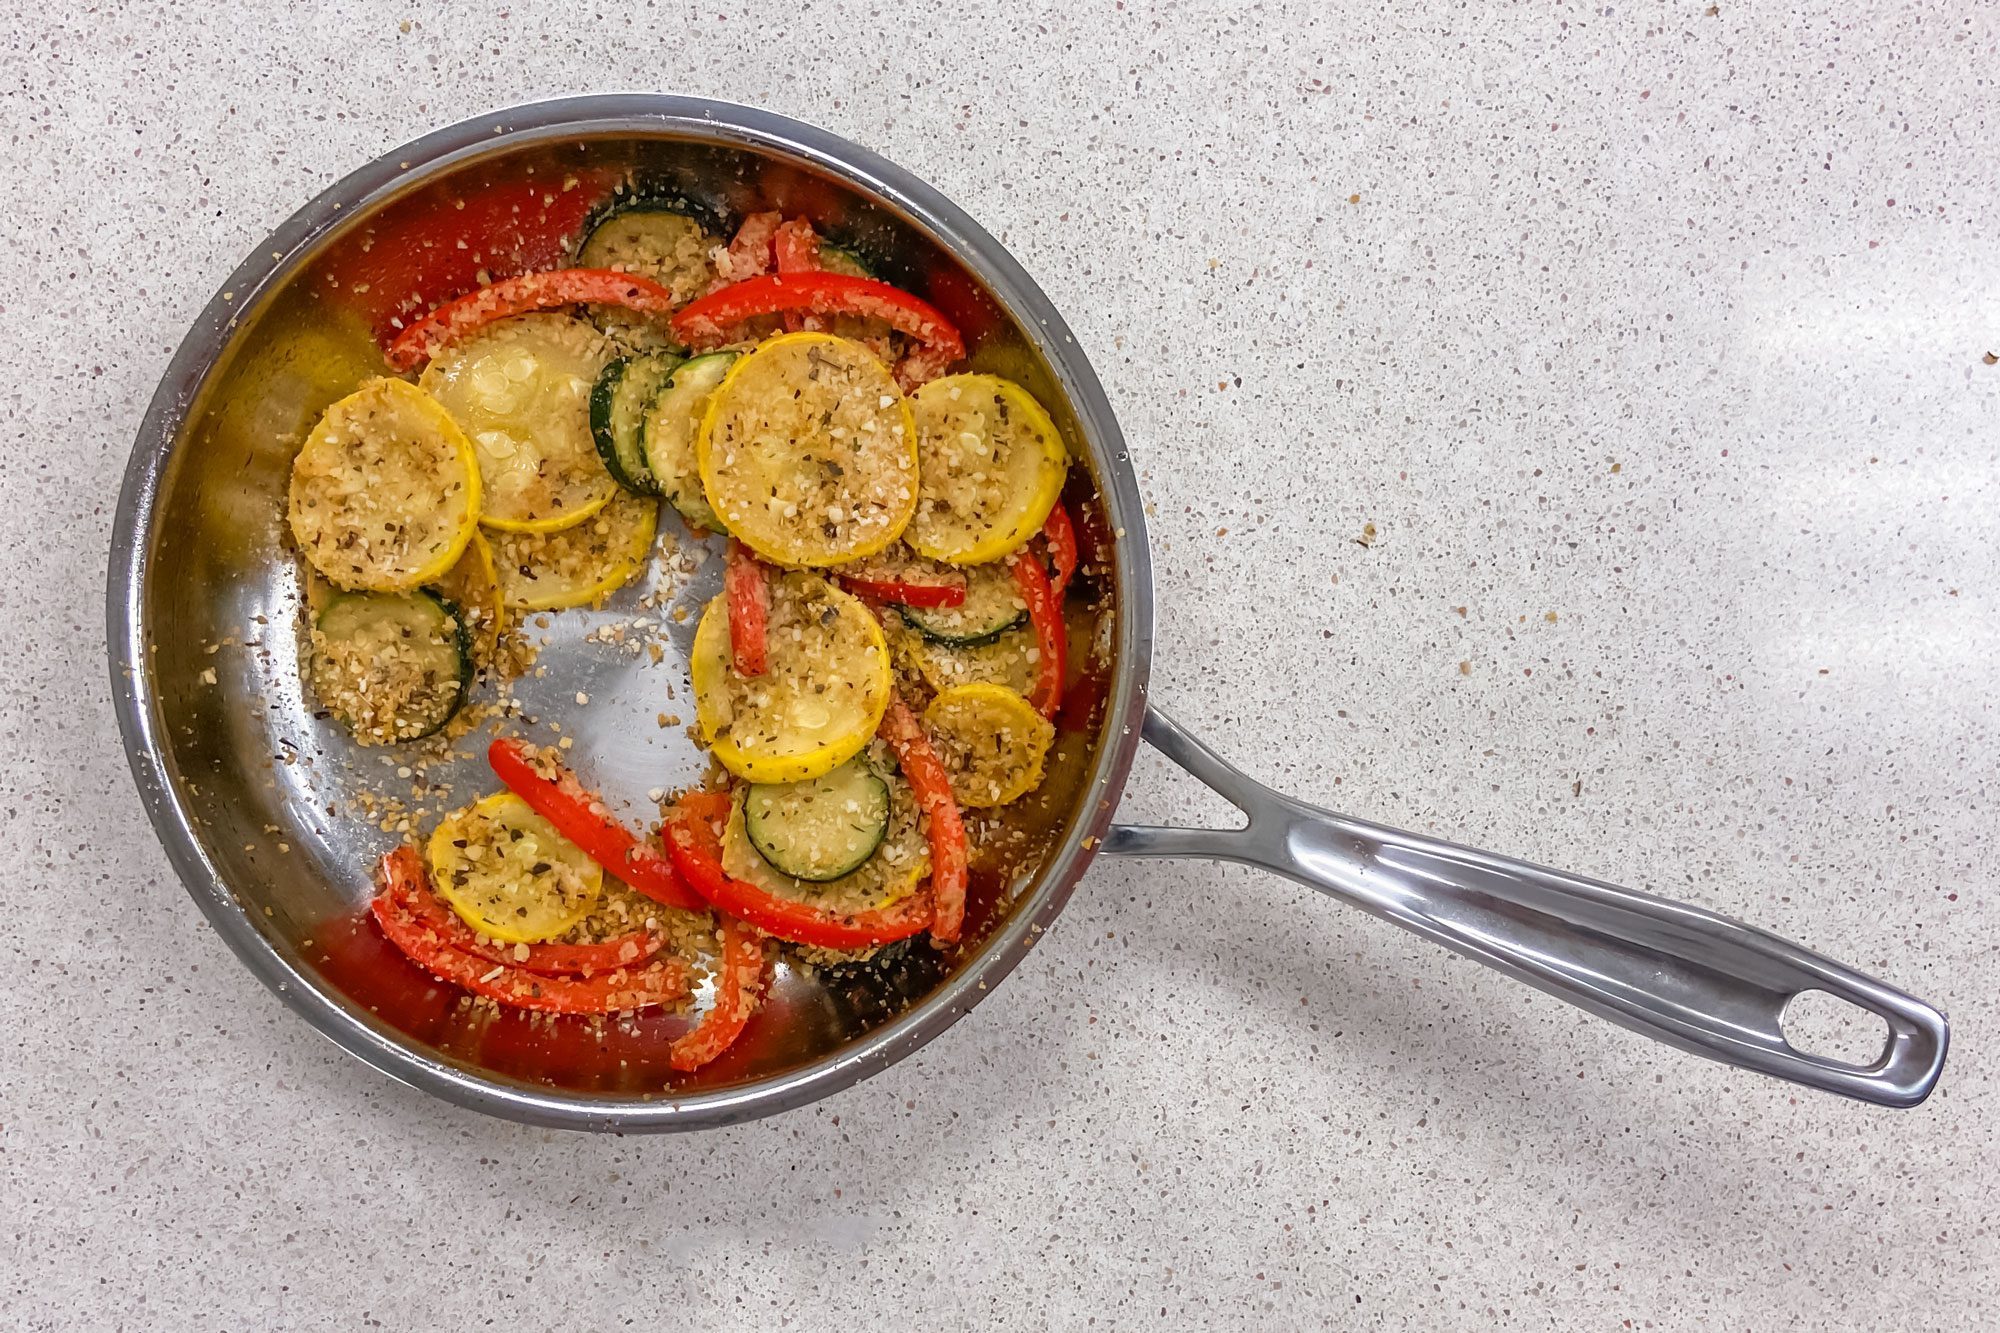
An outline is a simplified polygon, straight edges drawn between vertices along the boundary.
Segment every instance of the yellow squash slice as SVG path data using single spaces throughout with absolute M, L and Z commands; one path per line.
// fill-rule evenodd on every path
M 750 782 L 794 782 L 825 775 L 860 751 L 874 735 L 888 704 L 891 685 L 888 652 L 879 623 L 860 600 L 812 574 L 787 573 L 770 578 L 766 673 L 744 678 L 733 670 L 726 595 L 719 595 L 705 608 L 689 659 L 698 724 L 715 757 L 732 773 Z
M 921 477 L 920 499 L 905 540 L 922 555 L 955 564 L 972 565 L 995 561 L 1021 548 L 1042 528 L 1062 489 L 1069 462 L 1067 447 L 1042 406 L 1017 383 L 987 374 L 958 374 L 931 381 L 915 394 Z
M 622 493 L 579 525 L 548 533 L 494 533 L 493 544 L 502 602 L 513 610 L 551 610 L 594 603 L 625 585 L 644 567 L 655 537 L 659 503 L 655 498 Z
M 707 501 L 730 532 L 767 560 L 788 566 L 825 567 L 872 555 L 893 543 L 909 522 L 918 498 L 916 429 L 911 410 L 887 367 L 861 344 L 827 334 L 806 332 L 775 337 L 736 361 L 710 398 L 696 441 L 696 458 Z
M 1056 730 L 1020 693 L 1000 685 L 977 683 L 954 686 L 938 694 L 926 710 L 923 721 L 948 775 L 958 804 L 976 809 L 1006 805 L 1033 790 L 1042 780 L 1045 760 Z
M 409 591 L 444 574 L 458 559 L 475 529 L 481 506 L 480 477 L 468 438 L 437 403 L 403 380 L 374 379 L 328 408 L 305 442 L 294 463 L 289 488 L 289 525 L 306 560 L 336 586 L 350 590 Z
M 499 638 L 504 629 L 506 617 L 502 601 L 493 551 L 484 536 L 475 530 L 457 562 L 433 585 L 434 589 L 452 602 L 459 610 L 466 628 L 470 651 L 476 667 L 490 668 L 494 662 Z
M 617 355 L 614 346 L 589 324 L 560 314 L 534 313 L 502 320 L 442 352 L 425 370 L 419 385 L 440 402 L 472 442 L 485 490 L 480 520 L 490 528 L 511 531 L 555 531 L 578 523 L 604 506 L 619 489 L 598 456 L 589 421 L 589 399 L 601 369 Z
M 727 874 L 778 896 L 850 914 L 889 907 L 913 893 L 930 870 L 929 846 L 922 829 L 918 808 L 906 781 L 890 767 L 885 778 L 890 793 L 889 826 L 881 844 L 862 865 L 835 880 L 815 882 L 794 877 L 777 870 L 755 849 L 746 826 L 744 789 L 737 790 L 722 838 L 721 861 Z
M 559 936 L 587 916 L 602 895 L 602 869 L 516 794 L 503 791 L 445 818 L 429 840 L 428 857 L 437 891 L 472 928 L 493 939 L 513 943 L 531 943 Z

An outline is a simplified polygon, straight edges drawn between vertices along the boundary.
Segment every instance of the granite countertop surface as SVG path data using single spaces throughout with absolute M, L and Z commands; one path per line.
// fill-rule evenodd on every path
M 1999 1324 L 1994 1062 L 2000 650 L 2000 162 L 1995 11 L 1944 4 L 1407 5 L 1146 3 L 423 4 L 17 6 L 0 21 L 0 98 L 10 171 L 0 223 L 0 428 L 0 739 L 0 1323 L 11 1329 L 800 1328 L 1974 1329 Z M 316 1036 L 234 960 L 176 882 L 138 804 L 112 717 L 101 623 L 111 512 L 139 416 L 189 320 L 275 223 L 343 173 L 437 125 L 533 98 L 641 88 L 740 100 L 817 122 L 912 168 L 1000 236 L 1069 318 L 1132 442 L 1157 562 L 1156 699 L 1260 780 L 1347 812 L 1649 889 L 1768 926 L 1937 1002 L 1954 1020 L 1954 1053 L 1929 1103 L 1890 1113 L 1760 1079 L 1654 1045 L 1268 874 L 1200 863 L 1095 864 L 1044 945 L 974 1015 L 889 1072 L 799 1112 L 696 1137 L 586 1137 L 481 1119 L 389 1082 Z M 1154 757 L 1141 758 L 1123 809 L 1144 822 L 1213 818 L 1216 803 Z

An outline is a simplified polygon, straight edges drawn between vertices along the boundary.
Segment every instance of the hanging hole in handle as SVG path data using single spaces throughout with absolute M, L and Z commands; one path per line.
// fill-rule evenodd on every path
M 1891 1034 L 1886 1020 L 1881 1015 L 1819 989 L 1808 989 L 1795 994 L 1786 1004 L 1779 1022 L 1786 1042 L 1799 1053 L 1861 1069 L 1874 1067 L 1886 1054 Z

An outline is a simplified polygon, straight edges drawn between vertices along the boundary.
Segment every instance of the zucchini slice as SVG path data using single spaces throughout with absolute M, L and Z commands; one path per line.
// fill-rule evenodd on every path
M 880 277 L 874 268 L 854 250 L 830 242 L 822 241 L 819 248 L 819 265 L 824 271 L 839 274 L 874 279 Z
M 667 286 L 678 306 L 705 292 L 716 277 L 712 256 L 718 240 L 696 219 L 669 204 L 645 200 L 617 207 L 600 218 L 578 251 L 578 267 L 609 269 L 640 274 Z
M 738 352 L 724 351 L 691 358 L 675 369 L 643 418 L 641 433 L 642 450 L 655 483 L 689 525 L 713 531 L 725 530 L 705 497 L 696 461 L 695 440 L 710 397 L 739 357 Z
M 605 366 L 593 389 L 590 405 L 590 422 L 596 449 L 607 470 L 618 483 L 631 493 L 656 496 L 660 494 L 642 447 L 641 432 L 648 410 L 681 359 L 664 352 L 618 359 Z
M 881 627 L 863 602 L 814 575 L 786 572 L 769 580 L 768 666 L 764 675 L 744 678 L 733 670 L 726 595 L 719 595 L 705 608 L 689 658 L 697 721 L 717 760 L 730 772 L 752 783 L 800 782 L 829 773 L 861 751 L 873 736 L 887 708 L 891 685 L 888 654 Z
M 622 587 L 644 567 L 655 536 L 659 503 L 650 498 L 622 493 L 581 524 L 551 533 L 495 533 L 493 543 L 501 599 L 505 607 L 515 610 L 552 610 L 594 603 Z
M 456 562 L 475 529 L 481 507 L 481 480 L 471 442 L 442 407 L 406 381 L 379 377 L 329 407 L 308 436 L 293 465 L 288 494 L 288 523 L 307 562 L 341 588 L 393 592 L 409 591 L 444 574 Z
M 586 853 L 512 792 L 501 792 L 445 817 L 428 841 L 428 857 L 438 894 L 476 931 L 492 939 L 513 943 L 539 942 L 564 933 L 588 915 L 602 894 L 603 871 Z
M 575 525 L 604 506 L 620 488 L 599 459 L 590 428 L 590 397 L 602 368 L 613 356 L 613 345 L 587 323 L 558 313 L 534 313 L 501 320 L 434 358 L 421 376 L 420 387 L 438 400 L 471 440 L 483 484 L 481 522 L 499 530 L 545 532 Z
M 735 362 L 711 397 L 695 443 L 703 492 L 729 532 L 768 560 L 788 566 L 822 567 L 872 555 L 892 544 L 908 524 L 918 498 L 916 429 L 909 405 L 887 367 L 860 343 L 823 333 L 801 332 L 770 339 Z
M 742 800 L 745 829 L 752 846 L 775 870 L 795 878 L 821 884 L 852 873 L 875 852 L 887 834 L 890 813 L 889 786 L 859 755 L 821 777 L 800 782 L 749 785 Z
M 878 771 L 889 795 L 886 833 L 878 846 L 853 871 L 828 881 L 814 881 L 783 873 L 759 853 L 749 837 L 746 812 L 747 791 L 738 791 L 722 836 L 721 860 L 726 873 L 773 894 L 848 913 L 888 907 L 916 892 L 930 868 L 929 851 L 916 801 L 907 784 L 884 751 Z
M 924 725 L 948 774 L 957 803 L 968 808 L 989 808 L 1008 804 L 1033 790 L 1042 780 L 1045 760 L 1056 730 L 1020 693 L 999 684 L 974 683 L 951 687 L 939 693 L 924 712 Z
M 890 642 L 898 665 L 921 679 L 934 692 L 942 692 L 960 684 L 981 683 L 1000 685 L 1025 695 L 1034 685 L 1039 651 L 1033 629 L 1021 627 L 1005 631 L 989 643 L 964 648 L 930 641 L 911 629 L 899 628 L 891 632 Z
M 921 554 L 954 564 L 969 565 L 995 561 L 1021 548 L 1042 528 L 1060 493 L 1070 461 L 1066 445 L 1042 406 L 1019 385 L 991 374 L 962 374 L 943 377 L 924 385 L 913 398 L 920 442 L 921 494 L 906 540 Z
M 404 594 L 345 593 L 333 596 L 319 614 L 311 632 L 310 677 L 316 699 L 365 745 L 387 744 L 426 737 L 442 729 L 458 711 L 469 693 L 472 673 L 471 646 L 464 619 L 456 607 L 427 591 Z
M 917 608 L 899 605 L 898 614 L 910 626 L 932 642 L 955 647 L 975 647 L 995 641 L 1010 630 L 1027 622 L 1028 611 L 1009 568 L 1003 564 L 993 563 L 967 569 L 967 597 L 960 606 L 951 608 Z

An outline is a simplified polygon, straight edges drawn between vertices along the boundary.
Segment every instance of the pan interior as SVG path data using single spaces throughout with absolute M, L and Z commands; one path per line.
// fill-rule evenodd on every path
M 907 212 L 803 154 L 628 128 L 500 140 L 414 170 L 348 207 L 259 290 L 228 294 L 236 314 L 225 345 L 169 432 L 172 445 L 157 475 L 136 590 L 133 639 L 168 792 L 157 795 L 194 843 L 179 859 L 225 890 L 204 908 L 248 922 L 238 951 L 268 947 L 267 976 L 289 973 L 378 1037 L 471 1081 L 605 1103 L 699 1099 L 701 1093 L 778 1081 L 826 1063 L 990 955 L 1020 913 L 1054 907 L 1026 874 L 977 882 L 968 941 L 947 955 L 910 947 L 873 966 L 823 969 L 781 965 L 765 1009 L 737 1048 L 698 1075 L 669 1075 L 663 1046 L 688 1020 L 662 1015 L 595 1025 L 477 1009 L 407 965 L 362 917 L 376 858 L 401 839 L 400 819 L 426 832 L 442 809 L 497 787 L 481 755 L 495 729 L 553 741 L 552 720 L 573 740 L 572 762 L 633 823 L 656 817 L 647 793 L 698 781 L 708 762 L 691 740 L 686 658 L 699 610 L 720 585 L 720 542 L 696 540 L 666 508 L 653 565 L 604 607 L 530 618 L 538 665 L 513 688 L 526 718 L 482 725 L 430 768 L 413 770 L 399 748 L 359 748 L 315 709 L 299 680 L 300 583 L 283 528 L 292 453 L 323 409 L 368 375 L 385 373 L 375 335 L 409 268 L 431 263 L 437 229 L 472 239 L 470 265 L 490 275 L 547 265 L 610 192 L 635 185 L 726 219 L 763 207 L 812 217 L 826 234 L 880 262 L 884 277 L 928 296 L 965 329 L 974 368 L 1017 378 L 1048 406 L 1079 457 L 1089 458 L 1088 440 L 1053 365 L 992 290 Z M 1074 860 L 1085 788 L 1107 783 L 1102 725 L 1064 733 L 1031 817 Z M 603 639 L 638 618 L 665 628 L 663 660 Z

